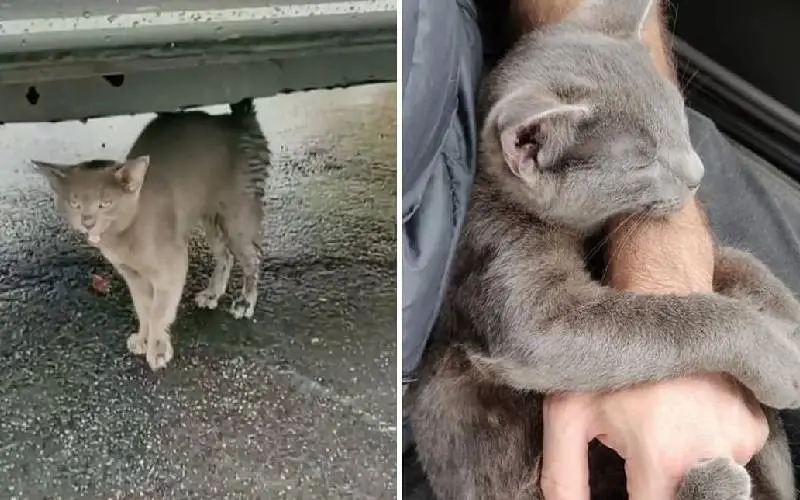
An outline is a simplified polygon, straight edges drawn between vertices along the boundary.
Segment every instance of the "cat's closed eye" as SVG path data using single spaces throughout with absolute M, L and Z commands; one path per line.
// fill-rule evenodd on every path
M 101 200 L 99 204 L 99 207 L 102 208 L 107 208 L 111 206 L 113 202 L 113 200 Z
M 69 199 L 68 202 L 69 206 L 75 209 L 80 208 L 81 205 L 80 204 L 77 200 L 73 199 Z

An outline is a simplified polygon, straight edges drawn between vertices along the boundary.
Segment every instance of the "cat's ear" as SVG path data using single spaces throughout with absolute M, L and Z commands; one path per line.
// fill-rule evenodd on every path
M 45 162 L 35 160 L 31 160 L 35 170 L 39 173 L 44 176 L 53 189 L 59 189 L 63 183 L 68 171 L 69 165 L 64 165 Z
M 513 98 L 500 103 L 491 114 L 495 120 L 502 150 L 507 165 L 513 174 L 519 177 L 526 177 L 536 170 L 549 168 L 556 162 L 567 148 L 573 143 L 578 124 L 590 114 L 589 105 L 564 103 L 555 98 L 538 95 L 529 95 L 522 98 Z
M 622 38 L 636 38 L 641 40 L 643 29 L 648 19 L 658 7 L 658 0 L 584 0 L 581 6 L 576 9 L 568 19 L 572 22 L 576 22 L 589 29 Z
M 140 156 L 129 160 L 117 167 L 114 175 L 117 180 L 125 191 L 131 193 L 135 193 L 141 188 L 150 163 L 150 156 Z

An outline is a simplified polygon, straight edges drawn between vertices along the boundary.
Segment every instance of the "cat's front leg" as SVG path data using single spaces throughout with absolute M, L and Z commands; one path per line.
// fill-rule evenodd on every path
M 490 356 L 470 353 L 474 365 L 496 379 L 518 388 L 542 393 L 617 390 L 642 382 L 651 382 L 705 372 L 723 372 L 731 374 L 752 391 L 760 402 L 777 409 L 800 407 L 800 349 L 788 339 L 796 335 L 797 324 L 762 314 L 736 300 L 716 294 L 695 294 L 690 296 L 650 295 L 621 292 L 605 287 L 592 290 L 588 283 L 581 291 L 573 284 L 565 294 L 557 294 L 548 299 L 553 303 L 573 305 L 561 308 L 558 315 L 543 319 L 541 312 L 518 306 L 514 301 L 503 302 L 507 332 L 502 342 L 490 347 Z
M 131 295 L 139 326 L 138 331 L 128 336 L 127 341 L 127 347 L 130 352 L 136 355 L 144 355 L 147 351 L 147 341 L 149 329 L 150 309 L 152 305 L 153 295 L 153 288 L 148 278 L 126 265 L 117 265 L 116 268 L 125 281 Z
M 188 250 L 185 246 L 182 250 L 175 249 L 164 256 L 154 286 L 153 302 L 150 311 L 150 316 L 146 357 L 149 365 L 154 371 L 164 367 L 173 358 L 173 350 L 169 330 L 176 317 L 186 278 L 188 267 Z

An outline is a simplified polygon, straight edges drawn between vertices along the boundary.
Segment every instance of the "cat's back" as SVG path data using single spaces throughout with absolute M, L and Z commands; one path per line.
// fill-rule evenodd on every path
M 132 147 L 128 157 L 148 155 L 151 163 L 145 185 L 158 181 L 159 183 L 204 184 L 214 185 L 229 177 L 231 170 L 235 168 L 236 152 L 236 129 L 232 125 L 229 115 L 212 115 L 198 111 L 186 112 L 160 113 L 146 125 Z
M 239 132 L 231 115 L 211 115 L 198 111 L 186 112 L 160 113 L 143 129 L 129 152 L 128 157 L 150 156 L 150 164 L 141 190 L 140 219 L 152 222 L 153 218 L 164 220 L 184 229 L 193 226 L 199 217 L 206 213 L 214 212 L 221 206 L 240 198 L 243 190 L 239 186 L 247 182 L 241 178 L 247 174 L 237 140 Z

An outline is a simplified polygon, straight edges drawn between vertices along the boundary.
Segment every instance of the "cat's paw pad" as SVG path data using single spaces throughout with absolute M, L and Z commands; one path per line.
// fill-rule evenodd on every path
M 196 294 L 194 299 L 197 306 L 201 308 L 212 310 L 216 308 L 218 305 L 219 296 L 211 290 L 206 289 Z
M 678 495 L 678 500 L 714 499 L 725 500 L 751 500 L 751 478 L 746 469 L 729 458 L 717 458 L 703 461 L 688 471 L 679 490 Z
M 147 350 L 147 337 L 139 333 L 135 333 L 128 336 L 126 344 L 128 349 L 132 354 L 137 355 L 142 355 L 146 354 Z
M 234 301 L 229 310 L 230 314 L 237 319 L 246 318 L 250 318 L 254 315 L 255 307 L 255 303 L 247 300 L 247 299 L 240 297 Z
M 166 366 L 173 357 L 173 350 L 170 339 L 167 337 L 150 337 L 148 340 L 146 359 L 153 372 Z

